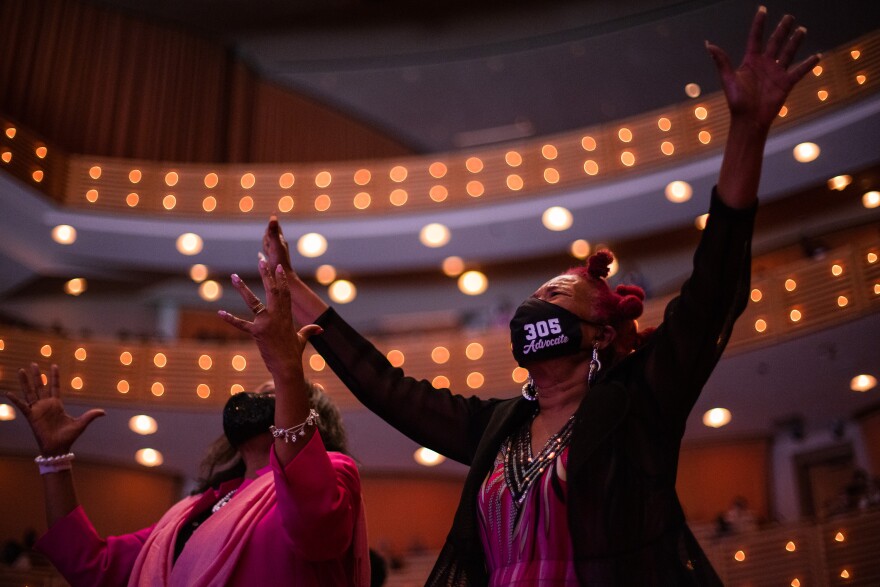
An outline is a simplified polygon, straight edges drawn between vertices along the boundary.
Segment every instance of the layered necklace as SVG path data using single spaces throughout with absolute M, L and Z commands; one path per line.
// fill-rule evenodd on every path
M 530 427 L 538 412 L 536 411 L 531 420 L 527 421 L 522 427 L 507 438 L 504 443 L 504 476 L 506 484 L 518 509 L 521 506 L 531 486 L 554 461 L 570 442 L 575 416 L 571 416 L 563 427 L 556 433 L 550 437 L 536 458 L 532 456 Z

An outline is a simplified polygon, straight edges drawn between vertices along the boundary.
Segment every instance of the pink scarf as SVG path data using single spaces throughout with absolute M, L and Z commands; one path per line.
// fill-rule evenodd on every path
M 198 548 L 185 549 L 174 563 L 174 543 L 181 527 L 188 518 L 199 496 L 189 497 L 176 504 L 160 520 L 142 548 L 135 563 L 129 581 L 129 587 L 163 587 L 167 585 L 176 585 L 198 587 L 221 586 L 227 584 L 250 535 L 256 527 L 259 520 L 268 513 L 276 501 L 273 475 L 264 473 L 210 518 L 211 532 L 199 534 Z
M 212 532 L 199 534 L 198 548 L 185 549 L 174 563 L 174 544 L 181 527 L 188 518 L 200 496 L 189 497 L 175 504 L 158 522 L 137 557 L 128 583 L 129 587 L 164 587 L 170 585 L 193 587 L 221 587 L 228 584 L 240 556 L 259 520 L 268 513 L 276 501 L 273 475 L 269 473 L 259 477 L 210 517 Z M 370 569 L 364 504 L 362 498 L 357 506 L 358 510 L 349 556 L 353 557 L 352 566 L 355 587 L 368 587 L 370 583 Z

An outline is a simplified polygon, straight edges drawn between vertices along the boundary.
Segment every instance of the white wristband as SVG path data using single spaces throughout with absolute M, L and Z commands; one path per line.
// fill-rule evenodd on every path
M 71 469 L 71 461 L 74 460 L 75 456 L 72 452 L 66 454 L 47 457 L 39 456 L 34 459 L 35 463 L 38 465 L 40 474 L 42 475 L 64 471 Z

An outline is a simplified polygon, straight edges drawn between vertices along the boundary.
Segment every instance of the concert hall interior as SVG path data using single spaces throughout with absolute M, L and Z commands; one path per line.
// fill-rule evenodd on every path
M 6 0 L 0 11 L 0 392 L 18 391 L 20 366 L 58 364 L 71 411 L 106 409 L 75 445 L 79 498 L 101 534 L 124 533 L 149 525 L 193 487 L 202 455 L 222 430 L 219 414 L 230 394 L 253 389 L 269 377 L 251 340 L 217 318 L 217 310 L 248 313 L 229 280 L 235 272 L 258 291 L 257 254 L 269 214 L 278 213 L 299 274 L 407 374 L 469 396 L 515 398 L 527 376 L 511 356 L 508 322 L 515 307 L 541 284 L 604 247 L 616 253 L 610 283 L 636 283 L 649 294 L 639 327 L 655 326 L 687 276 L 718 171 L 729 117 L 705 40 L 736 51 L 756 6 L 737 0 L 580 0 L 477 2 L 198 0 L 147 3 L 130 0 Z M 688 521 L 727 585 L 880 583 L 880 496 L 880 102 L 880 19 L 872 1 L 850 0 L 843 10 L 820 0 L 766 1 L 773 22 L 789 9 L 810 32 L 799 54 L 822 52 L 822 62 L 794 89 L 767 141 L 754 242 L 750 299 L 725 353 L 689 418 L 681 453 L 677 486 Z M 467 468 L 417 446 L 358 403 L 313 349 L 305 350 L 305 372 L 339 404 L 362 478 L 371 546 L 391 561 L 388 585 L 422 584 L 447 536 Z M 35 444 L 22 415 L 2 396 L 0 400 L 0 541 L 19 541 L 28 529 L 46 530 Z M 755 527 L 732 529 L 726 517 L 734 502 L 745 503 Z M 52 571 L 36 566 L 15 576 L 48 582 Z

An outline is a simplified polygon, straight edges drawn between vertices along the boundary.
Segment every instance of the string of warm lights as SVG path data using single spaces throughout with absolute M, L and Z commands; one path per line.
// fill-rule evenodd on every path
M 58 363 L 73 396 L 87 401 L 217 409 L 230 394 L 255 388 L 269 377 L 256 350 L 243 343 L 240 348 L 184 340 L 169 344 L 67 339 L 57 335 L 2 327 L 0 331 L 0 386 L 15 390 L 17 369 L 38 357 L 45 364 Z M 738 322 L 728 348 L 731 353 L 779 342 L 876 312 L 880 302 L 880 241 L 850 244 L 827 252 L 823 260 L 810 259 L 781 265 L 754 278 L 749 305 Z M 393 366 L 405 366 L 410 374 L 428 379 L 437 387 L 447 387 L 464 392 L 497 397 L 512 394 L 528 374 L 516 366 L 508 350 L 508 329 L 498 327 L 471 333 L 458 330 L 406 336 L 401 335 L 382 338 L 377 343 Z M 322 357 L 313 354 L 306 356 L 307 376 L 324 386 L 340 405 L 353 408 L 354 402 L 330 374 Z M 649 299 L 641 323 L 642 327 L 658 323 L 668 298 Z M 876 386 L 877 373 L 852 373 L 849 387 L 855 392 L 866 393 Z M 721 406 L 704 414 L 705 425 L 720 428 L 733 416 Z M 11 413 L 7 406 L 0 419 Z
M 609 124 L 511 146 L 394 161 L 372 161 L 326 165 L 206 166 L 91 158 L 66 154 L 12 121 L 0 119 L 0 166 L 68 206 L 133 213 L 156 213 L 215 218 L 296 211 L 298 218 L 334 217 L 402 211 L 441 210 L 527 196 L 613 178 L 634 170 L 672 164 L 718 147 L 723 142 L 727 115 L 720 93 L 700 99 L 701 90 L 693 83 L 685 89 L 692 102 Z M 151 344 L 125 344 L 109 341 L 75 341 L 31 332 L 11 330 L 0 333 L 0 382 L 12 389 L 15 370 L 38 354 L 48 362 L 60 363 L 72 394 L 85 400 L 171 406 L 217 406 L 230 394 L 253 388 L 268 377 L 256 354 L 184 342 L 159 348 Z M 840 251 L 830 265 L 805 261 L 756 279 L 750 305 L 730 343 L 733 350 L 772 342 L 862 315 L 880 304 L 880 268 L 877 244 L 861 250 Z M 526 371 L 514 366 L 506 350 L 507 331 L 481 333 L 479 342 L 464 335 L 435 336 L 432 340 L 404 338 L 383 340 L 390 363 L 425 375 L 436 387 L 453 387 L 480 394 L 505 395 L 525 380 Z M 779 113 L 778 125 L 786 125 L 875 92 L 880 64 L 880 34 L 873 34 L 827 55 Z M 468 296 L 486 292 L 489 279 L 457 257 L 446 257 L 441 268 Z M 358 289 L 329 265 L 321 265 L 315 275 L 336 304 L 353 301 Z M 215 301 L 222 296 L 222 285 L 208 278 L 209 268 L 196 263 L 189 273 L 204 300 Z M 314 354 L 308 358 L 311 379 L 325 384 L 343 406 L 349 399 L 326 374 L 323 359 Z M 420 242 L 431 249 L 445 246 L 451 237 L 448 227 L 430 222 L 419 233 Z M 572 212 L 556 205 L 544 211 L 541 221 L 548 230 L 562 231 L 572 226 Z M 297 252 L 312 259 L 325 254 L 327 238 L 312 232 L 298 239 Z M 197 255 L 205 245 L 199 235 L 185 232 L 176 239 L 179 253 Z M 673 180 L 664 195 L 672 203 L 688 202 L 693 192 L 687 183 Z M 705 426 L 724 427 L 734 415 L 720 406 L 704 413 Z M 803 142 L 792 151 L 795 159 L 806 164 L 820 156 L 820 146 Z M 52 238 L 62 245 L 74 244 L 78 235 L 75 227 L 60 224 L 52 230 Z M 849 388 L 863 393 L 877 386 L 874 374 L 854 374 Z M 131 430 L 142 435 L 155 431 L 156 421 L 144 414 L 132 419 Z M 153 449 L 142 449 L 136 458 L 147 467 L 162 464 L 162 455 Z M 85 278 L 73 278 L 63 286 L 74 297 L 88 291 Z M 591 244 L 580 238 L 571 244 L 571 254 L 581 260 L 590 254 Z M 865 208 L 880 207 L 880 192 L 867 190 L 861 199 Z M 843 190 L 853 181 L 848 175 L 828 179 L 828 189 Z M 666 300 L 651 300 L 643 323 L 657 317 Z M 425 465 L 438 464 L 438 456 L 420 452 L 414 457 Z M 15 418 L 14 408 L 0 403 L 0 420 Z M 694 221 L 698 229 L 705 227 L 705 214 Z
M 504 176 L 513 168 L 526 170 L 528 161 L 554 162 L 560 169 L 569 164 L 579 166 L 577 149 L 600 156 L 602 152 L 595 136 L 614 131 L 612 139 L 626 146 L 625 153 L 643 152 L 646 147 L 639 146 L 638 137 L 650 137 L 652 133 L 671 133 L 666 139 L 677 135 L 674 120 L 691 117 L 701 124 L 718 124 L 720 130 L 702 130 L 703 137 L 723 131 L 726 124 L 721 95 L 714 95 L 695 106 L 679 104 L 676 117 L 653 113 L 604 127 L 561 136 L 552 144 L 542 140 L 523 145 L 520 150 L 489 150 L 481 154 L 446 154 L 444 163 L 419 157 L 407 165 L 393 164 L 386 176 L 393 185 L 409 185 L 418 174 L 413 167 L 423 166 L 432 179 L 444 179 L 450 172 L 450 162 L 457 157 L 467 177 L 479 175 L 519 186 L 515 191 L 534 194 L 542 190 L 540 182 L 522 190 L 519 181 L 525 172 Z M 780 122 L 789 123 L 801 116 L 808 116 L 821 106 L 800 103 L 817 100 L 824 106 L 858 98 L 873 88 L 873 68 L 880 67 L 880 38 L 879 34 L 861 39 L 829 55 L 800 88 L 780 114 Z M 278 166 L 262 166 L 258 172 L 248 171 L 238 175 L 228 168 L 224 175 L 212 171 L 203 175 L 198 165 L 187 171 L 163 171 L 160 178 L 149 162 L 139 162 L 132 170 L 130 161 L 115 161 L 125 173 L 125 191 L 133 185 L 150 185 L 176 189 L 182 186 L 183 178 L 196 174 L 206 189 L 212 190 L 229 182 L 221 182 L 221 176 L 235 179 L 243 190 L 253 190 L 265 174 L 280 173 Z M 447 276 L 457 278 L 459 290 L 468 295 L 480 295 L 488 289 L 488 277 L 477 268 L 467 267 L 461 257 L 444 258 L 442 269 Z M 328 286 L 328 294 L 336 304 L 350 303 L 357 295 L 357 285 L 346 279 L 341 279 L 336 268 L 326 264 L 319 267 L 315 275 L 317 282 Z M 216 301 L 223 296 L 223 285 L 208 277 L 209 269 L 200 263 L 192 266 L 190 276 L 198 285 L 198 294 L 207 301 Z M 29 139 L 22 140 L 27 131 L 7 124 L 3 136 L 26 151 L 31 158 L 53 162 L 44 143 L 35 139 L 33 153 L 27 148 Z M 450 228 L 435 222 L 424 225 L 419 234 L 421 243 L 428 248 L 441 248 L 451 240 Z M 297 252 L 308 258 L 318 258 L 327 251 L 328 243 L 324 235 L 309 233 L 301 236 L 296 243 Z M 572 225 L 572 213 L 559 205 L 545 209 L 541 221 L 549 231 L 564 231 Z M 358 165 L 345 164 L 338 169 L 345 169 L 359 189 L 375 183 L 382 174 Z M 195 233 L 183 233 L 176 240 L 177 251 L 186 256 L 197 255 L 204 247 L 203 239 Z M 687 202 L 694 192 L 688 183 L 677 180 L 669 183 L 664 192 L 671 203 Z M 323 170 L 314 172 L 315 187 L 320 190 L 340 189 L 339 173 Z M 74 226 L 60 225 L 53 229 L 52 238 L 61 245 L 73 245 L 78 233 Z M 819 157 L 820 147 L 812 143 L 801 143 L 794 148 L 793 157 L 807 163 Z M 92 164 L 87 173 L 88 181 L 113 184 L 108 169 Z M 471 179 L 465 184 L 468 196 L 460 198 L 465 204 L 476 196 L 484 200 L 484 182 Z M 85 278 L 75 277 L 65 284 L 65 293 L 80 296 L 89 287 Z M 580 238 L 571 243 L 572 256 L 585 259 L 592 249 L 589 242 Z M 278 189 L 293 189 L 297 175 L 284 170 L 278 178 Z M 829 189 L 843 190 L 853 181 L 850 176 L 842 175 L 829 179 Z M 880 207 L 880 191 L 864 192 L 862 200 L 866 208 Z M 190 201 L 197 197 L 185 191 L 166 195 L 164 208 L 178 209 L 169 204 L 184 196 Z M 289 211 L 286 204 L 294 198 L 288 194 L 275 203 L 267 203 L 268 208 Z M 660 150 L 666 157 L 677 152 L 672 141 L 662 141 Z M 213 204 L 234 196 L 213 192 L 205 199 Z M 130 191 L 127 207 L 135 209 L 142 196 Z M 700 95 L 699 88 L 689 83 L 686 93 L 696 100 Z M 61 191 L 68 204 L 76 191 L 67 186 Z M 97 200 L 97 187 L 86 191 L 86 201 Z M 372 197 L 360 191 L 354 199 L 367 204 Z M 708 217 L 704 214 L 695 219 L 695 225 L 702 230 Z M 793 307 L 790 315 L 796 323 L 803 311 Z M 249 195 L 244 200 L 249 203 L 241 211 L 252 211 L 253 196 Z M 523 153 L 530 150 L 540 154 L 530 159 L 523 159 Z M 587 176 L 593 176 L 593 159 L 585 168 Z M 297 218 L 308 217 L 309 210 L 297 209 Z M 557 177 L 558 169 L 552 168 L 553 173 L 544 172 L 545 179 Z M 577 145 L 573 150 L 560 147 L 567 141 Z M 820 86 L 824 100 L 811 93 Z M 455 198 L 444 198 L 442 204 L 454 205 Z M 379 166 L 392 165 L 385 161 L 372 162 Z M 584 180 L 566 172 L 576 183 Z M 612 277 L 618 269 L 616 262 L 611 268 Z M 7 157 L 12 162 L 12 151 L 6 148 Z M 451 187 L 442 187 L 443 193 L 449 194 Z M 315 212 L 320 213 L 324 206 L 317 206 Z M 393 193 L 398 193 L 404 188 L 394 188 Z M 840 303 L 849 303 L 844 295 Z
M 264 217 L 275 210 L 283 215 L 295 211 L 298 218 L 358 217 L 367 214 L 444 210 L 534 195 L 611 179 L 633 171 L 680 163 L 682 159 L 700 155 L 723 145 L 728 115 L 720 92 L 704 97 L 694 83 L 685 88 L 690 102 L 608 124 L 506 146 L 407 158 L 326 164 L 236 165 L 176 164 L 68 155 L 11 121 L 0 118 L 0 166 L 42 190 L 66 206 L 123 213 L 151 213 L 208 218 Z M 880 82 L 880 33 L 874 33 L 826 54 L 822 62 L 795 90 L 779 114 L 778 125 L 787 125 L 873 93 Z M 544 225 L 561 226 L 567 222 L 565 210 L 548 210 Z M 422 236 L 426 246 L 442 246 L 443 234 L 432 229 Z M 680 185 L 666 191 L 671 201 L 685 201 L 689 196 Z M 796 156 L 816 157 L 819 151 L 804 145 Z
M 880 560 L 873 551 L 876 547 L 876 539 L 880 534 L 880 511 L 876 510 L 841 516 L 818 523 L 789 524 L 725 537 L 710 539 L 712 529 L 707 528 L 701 543 L 716 570 L 727 585 L 771 584 L 795 587 L 807 587 L 811 585 L 873 585 L 880 581 Z

